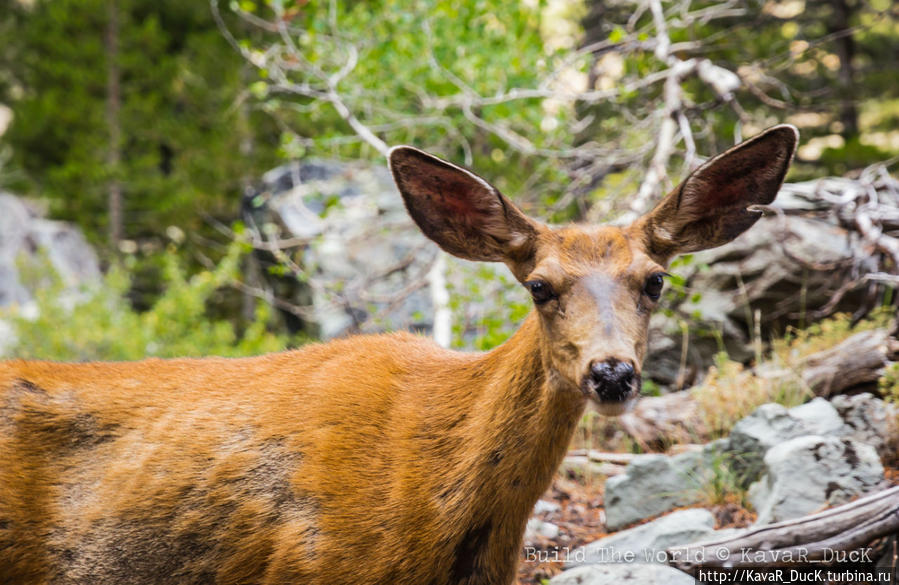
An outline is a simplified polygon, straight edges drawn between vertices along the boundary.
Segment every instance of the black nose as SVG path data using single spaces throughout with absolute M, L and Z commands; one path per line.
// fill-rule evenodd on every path
M 632 363 L 628 361 L 623 361 L 613 358 L 605 360 L 593 362 L 590 367 L 589 378 L 589 383 L 602 401 L 615 402 L 623 401 L 636 391 L 637 382 L 639 378 Z

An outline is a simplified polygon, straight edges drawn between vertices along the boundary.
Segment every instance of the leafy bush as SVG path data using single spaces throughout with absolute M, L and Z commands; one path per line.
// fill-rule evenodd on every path
M 162 357 L 211 355 L 238 356 L 281 350 L 286 346 L 288 338 L 269 332 L 267 328 L 271 315 L 267 305 L 258 302 L 254 321 L 239 335 L 231 321 L 210 318 L 207 314 L 207 303 L 212 295 L 234 279 L 245 249 L 242 243 L 235 241 L 217 266 L 188 277 L 174 247 L 162 255 L 164 285 L 162 294 L 147 312 L 136 312 L 126 298 L 132 278 L 125 267 L 112 268 L 98 285 L 75 292 L 66 290 L 60 278 L 45 268 L 38 276 L 33 268 L 27 278 L 52 280 L 50 286 L 36 287 L 37 316 L 14 308 L 0 316 L 9 320 L 13 327 L 16 343 L 11 352 L 12 357 L 75 361 L 98 360 L 133 360 L 151 356 Z
M 503 266 L 469 262 L 450 258 L 447 264 L 447 287 L 450 293 L 450 308 L 453 314 L 453 347 L 483 351 L 489 350 L 503 343 L 518 329 L 533 306 L 529 296 L 525 290 Z

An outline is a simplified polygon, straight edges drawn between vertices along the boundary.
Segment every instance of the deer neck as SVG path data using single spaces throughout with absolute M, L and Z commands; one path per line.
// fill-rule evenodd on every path
M 458 532 L 450 583 L 468 583 L 470 576 L 480 574 L 483 583 L 508 583 L 512 581 L 526 523 L 537 500 L 547 489 L 566 451 L 585 404 L 585 398 L 578 389 L 564 384 L 551 368 L 538 315 L 533 311 L 520 328 L 507 342 L 490 352 L 477 357 L 463 382 L 472 394 L 464 431 L 454 454 L 461 456 L 448 474 L 442 493 L 456 495 L 446 500 Z
M 512 485 L 519 481 L 522 491 L 538 497 L 548 486 L 567 449 L 577 423 L 584 410 L 586 399 L 580 390 L 564 381 L 552 367 L 539 315 L 533 310 L 517 332 L 505 343 L 483 356 L 483 363 L 489 371 L 487 391 L 480 396 L 475 407 L 490 415 L 490 422 L 484 427 L 489 442 L 495 446 L 492 454 L 498 471 L 507 471 L 513 476 Z M 502 463 L 505 458 L 514 469 L 503 469 Z

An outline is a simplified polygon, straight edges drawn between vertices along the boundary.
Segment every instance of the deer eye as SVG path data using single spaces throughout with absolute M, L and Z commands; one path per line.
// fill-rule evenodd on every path
M 663 288 L 664 282 L 663 278 L 668 274 L 661 272 L 651 274 L 647 279 L 644 285 L 643 292 L 653 301 L 659 300 Z
M 541 280 L 533 280 L 523 283 L 532 295 L 535 304 L 540 305 L 557 297 L 552 287 L 548 282 Z

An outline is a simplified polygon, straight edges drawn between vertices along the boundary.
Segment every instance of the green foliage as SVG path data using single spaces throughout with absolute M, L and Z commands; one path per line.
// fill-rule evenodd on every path
M 703 505 L 720 506 L 734 504 L 745 509 L 751 507 L 748 499 L 747 482 L 744 473 L 737 471 L 742 467 L 738 464 L 740 455 L 733 453 L 716 450 L 712 450 L 709 454 L 705 455 L 703 462 L 694 479 L 699 487 L 699 494 Z
M 685 3 L 662 1 L 667 31 L 680 59 L 703 59 L 739 75 L 741 83 L 732 96 L 720 96 L 699 74 L 683 79 L 683 110 L 699 154 L 721 152 L 741 133 L 745 136 L 781 120 L 800 126 L 803 146 L 813 139 L 841 138 L 848 146 L 819 159 L 821 149 L 801 149 L 791 177 L 810 178 L 857 169 L 899 154 L 896 127 L 888 105 L 899 96 L 894 72 L 899 31 L 899 5 L 888 0 L 864 2 L 814 2 L 810 0 L 783 2 L 740 2 L 738 10 L 727 10 L 719 1 L 695 0 Z M 638 2 L 609 3 L 598 0 L 587 0 L 595 21 L 585 20 L 585 45 L 645 42 L 642 48 L 622 51 L 621 63 L 604 62 L 599 56 L 595 76 L 599 88 L 617 87 L 626 82 L 637 83 L 661 72 L 669 66 L 654 55 L 656 28 L 651 11 L 641 9 Z M 656 84 L 582 107 L 582 117 L 593 115 L 593 121 L 581 134 L 583 140 L 614 141 L 622 151 L 652 153 L 652 148 L 638 148 L 653 142 L 655 127 L 644 122 L 660 114 L 662 84 Z M 633 193 L 608 183 L 621 169 L 610 163 L 610 171 L 593 193 L 596 198 L 628 196 Z M 688 171 L 683 154 L 677 152 L 668 166 L 673 182 Z
M 117 0 L 118 25 L 119 114 L 112 121 L 108 114 L 110 53 L 106 41 L 110 3 L 99 0 L 39 0 L 29 3 L 0 0 L 0 21 L 16 31 L 5 38 L 7 60 L 0 63 L 0 102 L 12 107 L 13 119 L 1 142 L 11 147 L 13 179 L 5 176 L 6 187 L 47 200 L 52 216 L 77 222 L 94 244 L 106 243 L 109 217 L 107 207 L 108 183 L 114 179 L 121 183 L 124 205 L 124 238 L 154 242 L 156 250 L 162 247 L 160 235 L 168 225 L 176 225 L 189 234 L 205 228 L 204 215 L 234 217 L 243 181 L 255 178 L 274 164 L 277 136 L 267 115 L 251 108 L 244 95 L 245 63 L 221 36 L 212 19 L 207 3 L 135 0 Z M 120 128 L 120 163 L 110 166 L 110 125 Z
M 515 87 L 534 88 L 558 63 L 561 53 L 547 49 L 540 34 L 541 3 L 480 0 L 471 3 L 452 0 L 333 2 L 315 0 L 297 5 L 272 1 L 240 3 L 236 11 L 271 20 L 289 22 L 297 40 L 293 49 L 274 34 L 261 39 L 241 38 L 241 43 L 260 58 L 279 44 L 284 54 L 280 60 L 299 64 L 289 69 L 269 58 L 253 85 L 265 108 L 283 127 L 282 148 L 287 157 L 322 156 L 342 158 L 381 158 L 371 145 L 360 139 L 331 101 L 316 95 L 305 95 L 296 87 L 327 88 L 328 77 L 342 71 L 352 46 L 359 58 L 351 73 L 340 79 L 340 99 L 355 116 L 388 144 L 414 144 L 456 161 L 465 161 L 504 190 L 515 194 L 526 184 L 552 184 L 556 189 L 544 190 L 543 202 L 530 197 L 528 204 L 548 203 L 558 196 L 567 175 L 555 160 L 536 151 L 567 147 L 572 113 L 563 108 L 550 117 L 541 99 L 519 99 L 478 107 L 476 114 L 484 123 L 475 125 L 465 111 L 464 98 L 471 95 L 492 96 Z M 534 152 L 515 148 L 486 127 L 498 123 L 532 144 Z M 280 75 L 289 75 L 290 85 L 283 83 Z M 551 129 L 544 119 L 552 117 Z
M 888 365 L 879 381 L 879 387 L 886 401 L 899 405 L 899 362 Z
M 223 259 L 213 270 L 203 270 L 188 278 L 175 250 L 170 248 L 163 256 L 163 293 L 148 311 L 140 313 L 132 309 L 126 296 L 130 286 L 129 272 L 122 268 L 113 268 L 98 285 L 67 294 L 60 279 L 52 276 L 52 285 L 39 288 L 37 295 L 38 317 L 31 318 L 14 309 L 2 316 L 11 320 L 17 342 L 12 351 L 12 357 L 75 361 L 98 360 L 131 360 L 149 357 L 201 356 L 205 355 L 236 356 L 264 353 L 284 349 L 288 340 L 267 330 L 271 315 L 267 304 L 257 303 L 255 320 L 239 335 L 230 321 L 213 319 L 207 313 L 208 301 L 217 290 L 229 284 L 236 275 L 243 254 L 242 243 L 234 242 Z M 44 278 L 31 269 L 32 278 Z
M 840 148 L 828 148 L 823 151 L 818 161 L 827 174 L 841 176 L 854 169 L 862 168 L 873 163 L 889 159 L 893 154 L 876 146 L 862 143 L 859 137 L 853 137 Z
M 488 350 L 502 343 L 516 331 L 532 307 L 532 302 L 524 289 L 503 266 L 449 259 L 447 272 L 450 297 L 450 308 L 453 314 L 453 347 Z
M 642 383 L 640 394 L 644 396 L 661 396 L 661 389 L 659 385 L 652 380 L 648 378 L 643 378 Z

